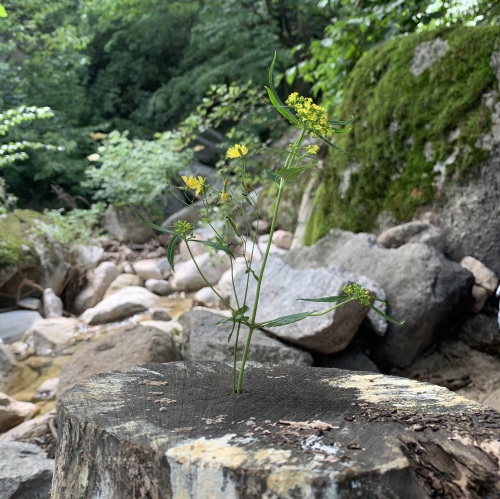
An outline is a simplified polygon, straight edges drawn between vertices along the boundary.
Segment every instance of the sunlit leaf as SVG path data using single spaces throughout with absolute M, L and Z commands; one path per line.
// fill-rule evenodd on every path
M 305 166 L 286 168 L 281 168 L 273 172 L 274 174 L 288 182 L 294 182 L 298 181 L 300 174 L 304 171 L 311 168 L 311 165 L 303 165 Z
M 7 11 L 5 10 L 4 6 L 0 4 L 0 17 L 4 18 L 7 17 L 8 17 Z

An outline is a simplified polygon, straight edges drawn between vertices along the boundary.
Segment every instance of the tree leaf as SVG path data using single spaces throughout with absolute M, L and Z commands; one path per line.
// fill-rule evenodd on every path
M 303 312 L 290 315 L 284 316 L 268 321 L 256 325 L 256 327 L 263 328 L 284 326 L 290 324 L 300 321 L 310 316 L 316 312 L 315 310 L 311 312 Z
M 340 296 L 332 296 L 328 297 L 312 298 L 303 298 L 305 299 L 300 298 L 297 300 L 313 302 L 330 303 L 336 302 L 340 300 L 348 298 L 348 296 L 347 295 L 344 295 Z
M 7 12 L 2 4 L 0 4 L 0 17 L 3 18 L 8 17 L 8 16 Z
M 141 221 L 150 227 L 161 232 L 172 234 L 175 234 L 175 231 L 166 228 L 147 221 L 133 205 L 129 204 L 128 204 L 135 212 L 138 217 L 139 217 Z
M 178 240 L 182 237 L 181 234 L 176 234 L 170 242 L 167 247 L 167 258 L 169 263 L 172 270 L 173 271 L 175 271 L 174 266 L 174 254 L 176 246 Z
M 272 171 L 270 170 L 264 170 L 264 174 L 271 180 L 275 182 L 278 186 L 281 184 L 281 178 Z
M 401 325 L 405 323 L 405 320 L 399 321 L 397 321 L 391 318 L 384 313 L 373 305 L 370 305 L 368 306 L 385 319 L 390 322 L 399 325 Z

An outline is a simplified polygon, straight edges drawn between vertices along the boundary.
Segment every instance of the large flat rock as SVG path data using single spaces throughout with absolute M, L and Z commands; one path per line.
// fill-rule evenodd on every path
M 347 499 L 362 497 L 374 499 L 443 497 L 480 499 L 498 497 L 500 486 L 498 462 L 500 443 L 500 413 L 465 399 L 444 388 L 396 377 L 332 369 L 250 363 L 247 367 L 244 392 L 238 396 L 231 393 L 231 363 L 203 362 L 176 362 L 138 366 L 121 373 L 113 372 L 94 376 L 66 393 L 59 406 L 59 446 L 52 492 L 58 499 L 108 497 L 197 498 L 328 498 Z

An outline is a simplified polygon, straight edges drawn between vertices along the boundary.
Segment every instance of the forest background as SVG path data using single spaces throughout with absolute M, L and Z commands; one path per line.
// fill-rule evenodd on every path
M 216 129 L 228 144 L 241 141 L 258 148 L 284 133 L 279 120 L 264 98 L 263 88 L 273 52 L 278 51 L 278 87 L 283 98 L 294 90 L 317 99 L 335 115 L 350 71 L 367 50 L 393 37 L 452 24 L 497 24 L 500 19 L 500 4 L 494 1 L 378 0 L 168 0 L 13 0 L 0 4 L 0 214 L 16 208 L 83 210 L 95 221 L 108 203 L 132 202 L 153 206 L 164 193 L 162 180 L 190 162 L 192 150 L 183 147 L 206 128 Z

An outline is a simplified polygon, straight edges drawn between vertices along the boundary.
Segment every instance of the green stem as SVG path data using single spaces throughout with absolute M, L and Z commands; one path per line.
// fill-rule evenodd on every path
M 185 240 L 186 246 L 187 248 L 191 258 L 199 274 L 203 280 L 207 285 L 216 295 L 221 301 L 232 313 L 236 312 L 230 305 L 215 289 L 212 284 L 209 283 L 209 282 L 204 275 L 197 262 L 190 248 L 187 240 Z
M 286 184 L 285 180 L 282 179 L 279 186 L 277 199 L 275 204 L 268 241 L 266 247 L 263 257 L 255 294 L 254 303 L 251 318 L 249 322 L 249 329 L 241 363 L 236 393 L 241 393 L 242 389 L 244 372 L 253 332 L 256 329 L 255 324 L 257 313 L 262 281 L 272 242 L 272 238 L 274 233 L 282 195 Z M 285 164 L 285 168 L 289 168 L 293 162 L 293 158 L 297 156 L 297 152 L 303 139 L 306 131 L 302 129 L 301 134 L 292 147 Z

